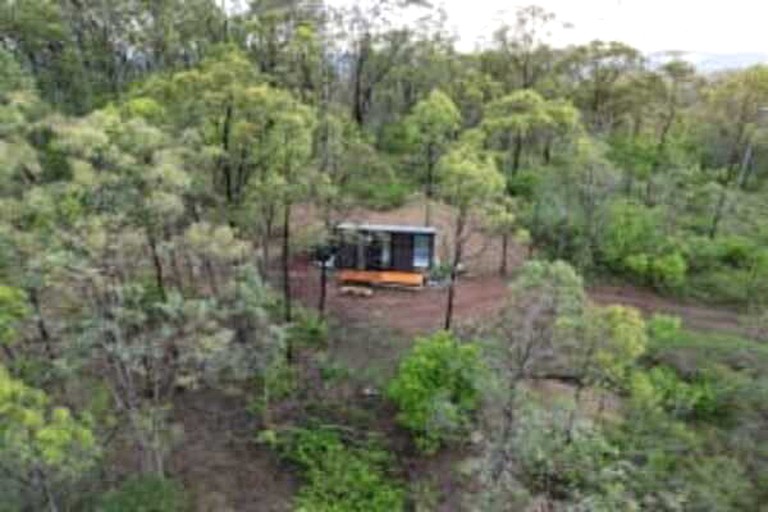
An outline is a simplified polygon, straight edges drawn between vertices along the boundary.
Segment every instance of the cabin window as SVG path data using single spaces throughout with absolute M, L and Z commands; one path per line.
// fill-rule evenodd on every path
M 388 233 L 382 233 L 379 235 L 381 244 L 381 267 L 387 269 L 391 267 L 391 235 Z
M 428 268 L 430 265 L 430 247 L 431 237 L 428 235 L 414 235 L 413 240 L 414 244 L 413 257 L 413 266 L 416 268 Z
M 389 233 L 375 232 L 369 235 L 366 239 L 366 268 L 373 270 L 385 270 L 391 268 L 391 237 Z

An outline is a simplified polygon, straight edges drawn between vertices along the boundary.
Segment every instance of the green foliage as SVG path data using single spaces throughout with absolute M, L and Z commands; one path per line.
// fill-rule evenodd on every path
M 652 337 L 647 356 L 648 359 L 664 363 L 674 368 L 682 375 L 689 376 L 695 374 L 698 369 L 706 368 L 716 364 L 736 370 L 744 370 L 756 375 L 762 375 L 768 364 L 768 347 L 761 343 L 735 334 L 696 332 L 682 329 L 673 336 L 661 338 Z
M 14 91 L 27 90 L 31 88 L 31 82 L 30 78 L 16 60 L 11 53 L 3 49 L 0 52 L 0 67 L 3 71 L 0 81 L 0 99 L 5 99 L 8 94 Z
M 329 339 L 328 325 L 324 319 L 319 315 L 307 309 L 302 309 L 293 323 L 287 329 L 288 343 L 294 346 L 315 347 L 322 348 L 327 346 Z
M 187 509 L 188 502 L 182 487 L 178 482 L 158 476 L 146 475 L 131 477 L 117 489 L 108 492 L 99 498 L 96 509 L 100 512 L 124 512 L 128 511 L 141 512 L 181 512 Z
M 25 295 L 23 291 L 8 286 L 0 285 L 0 344 L 9 344 L 14 342 L 17 330 L 19 324 L 29 313 Z
M 5 368 L 0 366 L 0 459 L 16 478 L 23 482 L 30 482 L 32 489 L 39 496 L 53 488 L 76 481 L 96 465 L 100 451 L 96 437 L 87 418 L 80 419 L 74 416 L 68 408 L 51 406 L 49 397 L 42 391 L 29 387 L 21 381 L 11 377 Z
M 261 371 L 253 378 L 256 391 L 250 398 L 247 408 L 250 413 L 260 416 L 263 421 L 268 427 L 271 421 L 271 408 L 274 403 L 291 396 L 299 389 L 299 378 L 297 370 L 281 361 Z
M 617 465 L 619 451 L 594 424 L 585 419 L 579 419 L 570 434 L 565 427 L 569 421 L 570 411 L 561 407 L 546 409 L 528 400 L 519 409 L 520 419 L 517 424 L 513 444 L 527 487 L 535 492 L 547 492 L 555 496 L 574 494 L 599 494 L 615 485 L 621 485 L 626 470 Z
M 679 289 L 686 282 L 687 262 L 683 256 L 663 234 L 659 211 L 628 202 L 618 202 L 611 205 L 606 229 L 601 241 L 601 250 L 606 261 L 614 270 L 628 273 L 644 283 L 663 289 Z
M 735 511 L 754 507 L 754 491 L 743 465 L 736 459 L 723 454 L 708 453 L 706 438 L 664 412 L 658 390 L 652 386 L 647 375 L 637 374 L 632 380 L 626 420 L 600 426 L 577 412 L 573 427 L 568 429 L 573 413 L 567 406 L 544 407 L 529 399 L 522 400 L 517 409 L 517 421 L 512 445 L 520 471 L 520 477 L 530 489 L 565 502 L 574 510 L 642 510 L 677 511 L 693 507 L 697 509 Z M 721 464 L 722 474 L 718 475 L 717 466 Z
M 434 452 L 444 443 L 461 439 L 471 425 L 474 411 L 478 408 L 485 372 L 478 345 L 458 342 L 449 332 L 439 332 L 428 338 L 417 338 L 414 346 L 401 362 L 396 375 L 389 385 L 387 394 L 399 407 L 398 421 L 414 432 L 418 446 L 427 453 Z
M 398 207 L 404 204 L 412 189 L 407 183 L 398 177 L 388 168 L 379 173 L 374 168 L 368 170 L 369 174 L 362 176 L 357 176 L 346 186 L 346 191 L 354 198 L 366 206 L 376 210 L 386 210 Z
M 553 302 L 556 315 L 563 318 L 577 317 L 582 314 L 585 301 L 584 283 L 581 277 L 572 266 L 561 260 L 551 262 L 540 260 L 532 260 L 525 263 L 511 286 L 512 296 L 542 296 L 546 300 Z
M 309 430 L 300 429 L 289 432 L 287 438 L 279 441 L 284 456 L 302 469 L 305 483 L 300 489 L 296 499 L 296 510 L 304 512 L 384 512 L 404 510 L 404 492 L 400 485 L 387 475 L 391 460 L 389 454 L 370 443 L 359 446 L 344 443 L 337 432 L 327 427 Z
M 484 205 L 503 191 L 504 183 L 503 177 L 499 174 L 491 160 L 485 156 L 480 154 L 469 145 L 459 145 L 449 151 L 440 161 L 438 168 L 439 195 L 448 203 L 460 210 L 465 211 L 474 205 Z
M 702 417 L 714 414 L 716 397 L 710 383 L 704 379 L 698 379 L 692 383 L 687 383 L 681 380 L 675 371 L 667 367 L 658 366 L 651 369 L 648 373 L 648 378 L 662 407 L 671 414 L 678 417 Z
M 662 344 L 667 341 L 673 341 L 679 334 L 683 323 L 679 317 L 662 314 L 654 314 L 647 322 L 649 340 L 654 344 Z
M 646 325 L 639 311 L 633 308 L 615 305 L 604 307 L 592 307 L 587 310 L 585 317 L 585 355 L 594 362 L 586 362 L 586 378 L 597 384 L 602 384 L 621 388 L 626 385 L 632 365 L 646 350 L 647 342 Z
M 741 510 L 753 506 L 754 490 L 741 462 L 724 454 L 717 454 L 715 446 L 709 451 L 707 439 L 685 424 L 663 412 L 664 400 L 670 398 L 655 387 L 647 375 L 636 373 L 630 392 L 629 408 L 625 421 L 616 429 L 612 430 L 612 436 L 630 460 L 635 459 L 632 484 L 635 493 L 643 498 L 644 503 L 656 510 L 679 510 L 683 505 L 710 510 Z M 722 464 L 722 475 L 713 469 Z M 688 395 L 674 398 L 686 400 L 692 397 Z M 667 406 L 673 405 L 667 400 Z
M 768 234 L 766 217 L 768 66 L 704 76 L 679 59 L 651 67 L 633 47 L 599 41 L 556 51 L 544 42 L 554 16 L 535 6 L 520 10 L 514 26 L 501 28 L 486 49 L 473 53 L 457 52 L 445 33 L 395 29 L 400 2 L 382 1 L 372 10 L 352 8 L 327 13 L 310 2 L 249 2 L 235 13 L 213 0 L 80 2 L 0 1 L 0 349 L 10 370 L 0 372 L 0 468 L 0 508 L 77 510 L 79 481 L 97 468 L 100 438 L 113 428 L 144 472 L 166 472 L 163 463 L 176 436 L 170 420 L 177 389 L 255 390 L 251 403 L 273 435 L 271 407 L 297 390 L 301 368 L 286 364 L 286 344 L 322 347 L 328 343 L 327 325 L 303 311 L 284 325 L 269 311 L 282 304 L 289 319 L 290 292 L 279 305 L 249 262 L 254 247 L 268 259 L 278 228 L 285 227 L 286 261 L 304 234 L 292 209 L 319 213 L 326 226 L 362 207 L 384 209 L 401 205 L 418 185 L 455 208 L 456 250 L 449 268 L 433 269 L 437 278 L 455 272 L 480 212 L 487 232 L 512 238 L 533 252 L 567 260 L 591 276 L 605 271 L 666 293 L 759 310 L 768 303 Z M 519 270 L 501 314 L 491 324 L 492 363 L 512 391 L 541 368 L 577 377 L 580 410 L 512 410 L 503 432 L 517 432 L 510 472 L 518 462 L 532 490 L 575 510 L 751 510 L 768 501 L 767 482 L 768 353 L 764 344 L 741 336 L 688 332 L 672 317 L 655 316 L 647 323 L 631 308 L 590 306 L 581 279 L 569 263 L 532 261 Z M 478 347 L 441 334 L 419 340 L 387 390 L 400 409 L 399 418 L 427 453 L 468 433 L 487 385 Z M 302 510 L 401 510 L 404 490 L 387 476 L 389 461 L 379 448 L 344 442 L 338 433 L 321 430 L 297 433 L 292 454 L 308 478 L 298 502 Z M 174 510 L 188 506 L 175 483 L 142 477 L 103 497 L 104 510 Z M 587 421 L 585 396 L 593 385 L 612 389 L 612 411 Z M 332 355 L 318 363 L 325 382 L 351 377 Z M 764 318 L 751 327 L 756 339 L 766 338 Z M 374 411 L 356 416 L 361 426 L 370 427 Z
M 663 289 L 678 289 L 682 287 L 686 280 L 687 266 L 686 262 L 682 255 L 678 252 L 672 252 L 658 257 L 651 262 L 648 270 L 650 275 L 651 282 L 657 287 Z

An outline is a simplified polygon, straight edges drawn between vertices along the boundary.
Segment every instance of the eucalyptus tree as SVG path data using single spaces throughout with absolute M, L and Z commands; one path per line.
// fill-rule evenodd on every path
M 414 35 L 413 30 L 398 27 L 398 16 L 406 9 L 411 8 L 422 11 L 427 4 L 417 0 L 375 0 L 365 5 L 357 1 L 342 11 L 339 37 L 348 49 L 349 57 L 351 63 L 349 73 L 345 76 L 349 81 L 349 97 L 351 118 L 362 128 L 367 127 L 377 91 L 384 85 L 386 79 L 396 68 L 399 62 L 410 48 Z
M 492 234 L 501 236 L 501 254 L 499 268 L 499 273 L 502 277 L 507 275 L 509 254 L 509 240 L 511 236 L 518 235 L 522 240 L 526 238 L 525 230 L 521 229 L 517 213 L 518 205 L 515 199 L 506 194 L 497 200 L 486 206 L 484 214 L 485 220 L 484 222 Z
M 446 330 L 450 330 L 453 317 L 456 285 L 462 260 L 471 217 L 496 197 L 503 193 L 504 179 L 497 170 L 491 158 L 483 153 L 471 142 L 464 141 L 457 144 L 442 157 L 438 165 L 438 194 L 441 199 L 454 208 L 455 216 L 453 222 L 451 268 L 444 326 Z
M 585 136 L 576 139 L 568 150 L 568 161 L 540 170 L 541 177 L 534 185 L 535 193 L 531 202 L 521 214 L 536 246 L 544 249 L 554 258 L 566 259 L 581 268 L 589 268 L 594 262 L 606 224 L 609 205 L 619 190 L 621 179 L 616 167 L 606 156 L 605 144 Z
M 425 225 L 429 225 L 431 221 L 431 204 L 434 194 L 435 167 L 451 141 L 456 135 L 461 123 L 461 115 L 452 100 L 439 90 L 434 90 L 423 100 L 416 105 L 406 121 L 413 129 L 419 149 L 422 172 L 422 181 L 424 185 L 426 204 Z
M 587 306 L 583 280 L 571 266 L 561 261 L 550 262 L 533 260 L 526 263 L 512 282 L 499 314 L 491 321 L 480 326 L 477 335 L 487 340 L 486 351 L 488 363 L 494 374 L 496 385 L 488 387 L 488 395 L 482 417 L 487 440 L 484 444 L 483 466 L 479 476 L 485 487 L 492 493 L 503 492 L 503 483 L 515 468 L 515 432 L 518 421 L 521 386 L 525 381 L 560 372 L 568 366 L 560 358 L 573 339 L 565 326 L 581 319 Z
M 228 226 L 195 220 L 184 205 L 192 185 L 184 155 L 188 150 L 144 119 L 116 109 L 108 109 L 80 119 L 67 120 L 56 127 L 55 146 L 65 153 L 73 174 L 71 204 L 59 197 L 52 204 L 67 214 L 45 217 L 54 226 L 59 243 L 47 251 L 55 251 L 57 275 L 50 291 L 58 302 L 68 304 L 64 330 L 67 334 L 61 356 L 67 367 L 88 374 L 94 371 L 110 391 L 117 413 L 125 419 L 124 432 L 135 450 L 137 467 L 142 471 L 164 474 L 167 456 L 176 439 L 170 416 L 173 399 L 178 390 L 218 384 L 223 378 L 241 382 L 254 375 L 263 375 L 284 358 L 282 337 L 269 320 L 265 309 L 271 301 L 245 265 L 248 245 Z M 291 110 L 280 107 L 281 137 L 272 143 L 286 145 L 286 137 L 296 137 Z M 275 170 L 296 164 L 295 153 L 270 152 Z M 208 280 L 196 278 L 205 270 Z M 185 280 L 184 266 L 191 275 Z M 77 296 L 66 290 L 78 290 Z
M 518 8 L 513 25 L 502 25 L 493 35 L 493 46 L 480 55 L 481 69 L 502 84 L 506 93 L 519 89 L 535 89 L 541 91 L 547 89 L 555 78 L 558 56 L 554 49 L 547 44 L 547 40 L 551 35 L 556 23 L 555 15 L 538 6 L 532 5 Z
M 46 0 L 39 2 L 3 2 L 0 6 L 0 28 L 8 47 L 20 58 L 36 80 L 44 98 L 68 112 L 85 113 L 123 95 L 132 83 L 151 72 L 189 66 L 199 62 L 210 47 L 226 39 L 227 16 L 219 2 L 212 0 L 160 0 L 153 2 L 137 2 L 129 0 L 106 2 L 88 0 L 80 2 L 57 2 Z
M 281 181 L 280 193 L 283 213 L 282 277 L 285 320 L 289 322 L 292 320 L 292 302 L 289 270 L 291 242 L 291 213 L 293 204 L 306 196 L 312 169 L 308 164 L 312 153 L 312 138 L 315 119 L 313 110 L 299 103 L 287 94 L 275 90 L 276 100 L 274 108 L 272 146 L 270 159 L 274 170 L 278 175 Z
M 552 145 L 557 138 L 566 138 L 575 134 L 579 127 L 579 113 L 568 101 L 556 100 L 547 100 L 533 90 L 519 90 L 492 102 L 487 105 L 486 112 L 482 125 L 487 134 L 489 147 L 498 149 L 502 156 L 503 167 L 508 175 L 514 176 L 521 167 L 526 142 L 533 142 L 537 140 L 541 143 L 545 163 L 549 163 Z
M 289 90 L 303 101 L 312 104 L 318 104 L 325 94 L 326 82 L 330 79 L 335 80 L 336 72 L 331 64 L 329 54 L 335 50 L 333 11 L 330 7 L 314 0 L 296 0 L 286 1 L 260 0 L 249 3 L 247 11 L 233 18 L 232 38 L 246 52 L 262 74 L 269 77 L 273 85 Z
M 768 106 L 768 67 L 759 65 L 741 71 L 732 73 L 713 83 L 706 96 L 707 109 L 704 113 L 705 119 L 719 128 L 715 133 L 715 143 L 710 149 L 720 149 L 719 153 L 710 151 L 710 165 L 722 169 L 717 179 L 720 185 L 720 192 L 713 209 L 709 231 L 710 238 L 715 238 L 718 234 L 721 222 L 728 206 L 728 198 L 733 189 L 743 188 L 747 182 L 754 163 L 754 150 L 767 121 L 766 107 Z
M 691 65 L 678 59 L 673 59 L 656 69 L 637 72 L 623 82 L 616 99 L 617 115 L 624 111 L 623 117 L 617 118 L 614 131 L 609 140 L 611 145 L 610 156 L 625 172 L 625 192 L 632 194 L 636 178 L 645 184 L 643 199 L 648 206 L 653 206 L 657 200 L 653 182 L 658 181 L 664 171 L 670 171 L 677 167 L 694 165 L 693 154 L 686 155 L 685 145 L 691 138 L 690 108 L 698 96 L 694 69 Z
M 43 391 L 29 386 L 10 375 L 6 368 L 0 365 L 0 467 L 3 471 L 0 484 L 3 489 L 3 506 L 10 508 L 44 510 L 52 512 L 66 509 L 69 485 L 76 483 L 96 466 L 100 453 L 100 447 L 93 431 L 88 417 L 73 414 L 68 408 L 53 405 L 50 397 Z
M 625 44 L 618 42 L 594 41 L 586 45 L 578 46 L 570 49 L 559 65 L 567 85 L 571 90 L 570 97 L 583 113 L 587 124 L 594 132 L 611 133 L 622 114 L 621 104 L 617 100 L 623 90 L 625 81 L 643 69 L 643 60 L 639 51 Z

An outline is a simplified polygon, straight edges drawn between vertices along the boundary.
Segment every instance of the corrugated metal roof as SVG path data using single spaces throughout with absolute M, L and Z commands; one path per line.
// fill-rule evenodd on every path
M 437 232 L 436 228 L 431 226 L 393 225 L 395 224 L 370 224 L 364 223 L 342 222 L 336 226 L 337 229 L 346 230 L 377 232 L 402 233 L 419 234 L 436 234 Z

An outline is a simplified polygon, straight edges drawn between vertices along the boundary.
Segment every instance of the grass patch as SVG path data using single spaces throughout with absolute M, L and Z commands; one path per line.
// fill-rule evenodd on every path
M 690 375 L 702 369 L 711 367 L 715 365 L 723 365 L 735 370 L 744 370 L 755 376 L 768 375 L 768 345 L 735 334 L 725 333 L 711 333 L 696 332 L 683 329 L 672 335 L 654 339 L 650 343 L 647 357 L 652 360 L 672 366 L 683 375 Z
M 297 510 L 319 512 L 395 512 L 404 508 L 404 488 L 388 474 L 392 461 L 390 454 L 382 449 L 372 440 L 361 443 L 346 442 L 340 433 L 330 427 L 311 429 L 297 429 L 289 432 L 277 442 L 282 455 L 301 469 L 304 481 L 296 499 Z

